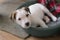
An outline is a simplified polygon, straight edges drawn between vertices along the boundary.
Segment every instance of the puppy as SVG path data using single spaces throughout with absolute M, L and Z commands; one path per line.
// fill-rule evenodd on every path
M 43 19 L 44 17 L 44 13 L 45 13 L 50 17 L 51 17 L 52 20 L 55 21 L 58 19 L 53 15 L 52 15 L 51 11 L 50 13 L 49 11 L 46 7 L 39 3 L 35 3 L 37 4 L 30 5 L 29 7 L 23 7 L 19 9 L 18 9 L 12 13 L 10 18 L 18 24 L 22 26 L 20 27 L 27 28 L 31 27 L 32 23 L 34 26 L 39 25 L 43 28 L 48 28 L 48 26 L 44 23 Z

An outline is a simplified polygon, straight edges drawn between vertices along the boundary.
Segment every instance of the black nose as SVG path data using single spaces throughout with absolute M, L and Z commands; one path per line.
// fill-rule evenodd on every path
M 28 22 L 24 25 L 29 26 L 29 22 Z

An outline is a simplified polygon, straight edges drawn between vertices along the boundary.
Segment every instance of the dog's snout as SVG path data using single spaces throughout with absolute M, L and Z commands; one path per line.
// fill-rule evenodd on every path
M 28 22 L 24 25 L 29 26 L 29 22 Z

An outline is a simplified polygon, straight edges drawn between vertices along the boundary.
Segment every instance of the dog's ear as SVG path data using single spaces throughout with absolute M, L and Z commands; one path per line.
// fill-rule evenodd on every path
M 25 10 L 31 14 L 29 8 L 27 7 L 25 7 Z
M 15 20 L 16 18 L 16 13 L 18 12 L 14 11 L 15 12 L 11 13 L 10 18 L 11 20 Z

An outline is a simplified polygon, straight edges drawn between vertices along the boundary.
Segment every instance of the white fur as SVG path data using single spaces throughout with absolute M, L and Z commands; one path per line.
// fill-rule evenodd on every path
M 37 4 L 30 5 L 28 8 L 30 9 L 31 15 L 30 13 L 25 11 L 24 8 L 22 8 L 15 11 L 17 12 L 16 15 L 17 13 L 16 18 L 16 22 L 24 28 L 28 28 L 31 27 L 32 23 L 34 25 L 39 25 L 43 27 L 44 28 L 48 28 L 48 27 L 44 22 L 42 19 L 44 18 L 44 13 L 45 13 L 51 17 L 53 21 L 56 21 L 58 19 L 56 17 L 51 14 L 53 13 L 50 13 L 48 9 L 46 7 L 39 3 L 35 3 Z M 24 24 L 26 23 L 29 22 L 29 26 L 28 27 Z M 26 17 L 26 14 L 29 14 L 29 17 Z M 18 20 L 18 18 L 21 18 L 21 20 Z

